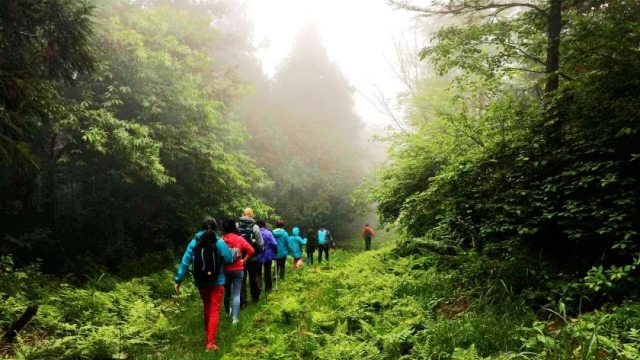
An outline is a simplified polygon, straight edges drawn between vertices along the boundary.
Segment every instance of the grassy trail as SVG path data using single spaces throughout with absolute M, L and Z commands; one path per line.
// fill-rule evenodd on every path
M 292 260 L 288 258 L 285 281 L 278 281 L 278 290 L 271 293 L 265 298 L 264 293 L 258 305 L 250 305 L 239 313 L 240 322 L 237 326 L 232 325 L 230 317 L 221 312 L 217 341 L 220 351 L 213 353 L 205 353 L 204 348 L 204 336 L 201 301 L 195 289 L 185 303 L 183 312 L 174 316 L 170 320 L 172 324 L 178 327 L 167 340 L 167 347 L 161 351 L 150 354 L 149 358 L 154 359 L 178 360 L 221 359 L 233 349 L 237 350 L 237 344 L 243 339 L 255 332 L 269 332 L 271 326 L 278 326 L 277 333 L 295 332 L 298 324 L 285 325 L 265 323 L 258 315 L 273 306 L 280 306 L 288 301 L 300 299 L 316 299 L 324 297 L 321 289 L 313 286 L 316 281 L 320 281 L 323 273 L 330 272 L 344 264 L 356 254 L 363 250 L 364 244 L 361 239 L 354 239 L 338 244 L 342 249 L 334 250 L 330 255 L 330 262 L 319 265 L 308 266 L 304 264 L 300 272 L 296 273 L 292 272 Z M 379 238 L 374 240 L 372 246 L 374 250 L 393 240 L 391 235 L 385 237 L 382 233 Z M 247 349 L 248 353 L 261 351 L 260 346 Z M 318 261 L 316 252 L 314 261 Z

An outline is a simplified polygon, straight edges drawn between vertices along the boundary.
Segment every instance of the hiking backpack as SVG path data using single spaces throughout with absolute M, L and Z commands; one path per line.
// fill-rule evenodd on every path
M 222 263 L 217 245 L 217 237 L 213 234 L 203 234 L 197 239 L 197 243 L 193 249 L 193 275 L 196 282 L 201 283 L 210 283 L 216 283 L 222 267 Z
M 372 238 L 372 233 L 371 228 L 368 228 L 368 227 L 364 229 L 364 236 L 365 240 L 371 240 Z
M 255 224 L 255 222 L 243 221 L 239 221 L 237 225 L 238 230 L 240 234 L 254 249 L 254 255 L 260 254 L 264 252 L 264 248 L 263 244 L 259 244 L 253 233 L 253 227 Z

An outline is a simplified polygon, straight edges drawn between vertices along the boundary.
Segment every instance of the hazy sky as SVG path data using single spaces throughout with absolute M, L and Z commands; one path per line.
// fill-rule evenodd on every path
M 315 23 L 331 59 L 338 63 L 343 72 L 358 91 L 367 94 L 371 93 L 373 82 L 383 88 L 386 94 L 391 97 L 402 88 L 391 74 L 390 67 L 385 57 L 390 61 L 394 61 L 392 36 L 397 36 L 410 26 L 412 14 L 402 11 L 395 11 L 383 0 L 249 0 L 249 15 L 255 26 L 256 44 L 268 39 L 269 47 L 258 52 L 265 71 L 270 77 L 274 73 L 278 64 L 290 53 L 293 41 L 299 29 L 307 22 Z M 369 127 L 380 128 L 382 124 L 391 123 L 388 119 L 371 108 L 370 104 L 361 95 L 356 95 L 356 110 Z

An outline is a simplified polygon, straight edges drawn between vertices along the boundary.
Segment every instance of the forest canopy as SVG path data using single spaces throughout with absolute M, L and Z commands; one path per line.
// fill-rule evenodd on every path
M 2 14 L 0 63 L 2 96 L 0 135 L 2 245 L 0 250 L 24 265 L 42 258 L 45 268 L 62 273 L 75 267 L 81 257 L 111 267 L 148 253 L 182 247 L 204 216 L 239 216 L 243 207 L 253 207 L 260 218 L 284 218 L 289 224 L 307 227 L 331 226 L 335 237 L 350 236 L 355 212 L 348 197 L 363 173 L 359 164 L 364 153 L 349 139 L 358 133 L 361 121 L 353 108 L 352 89 L 311 28 L 301 32 L 293 50 L 273 80 L 262 73 L 243 1 L 92 1 L 50 0 L 7 2 Z M 332 131 L 337 123 L 343 131 Z

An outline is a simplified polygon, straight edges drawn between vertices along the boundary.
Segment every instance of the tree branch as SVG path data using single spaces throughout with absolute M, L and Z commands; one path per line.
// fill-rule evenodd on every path
M 531 3 L 519 3 L 515 2 L 509 3 L 501 3 L 491 2 L 483 5 L 479 0 L 464 0 L 458 4 L 454 4 L 450 3 L 446 4 L 440 3 L 433 4 L 431 8 L 417 6 L 412 4 L 406 0 L 387 0 L 389 4 L 397 8 L 422 13 L 426 16 L 449 15 L 457 16 L 485 10 L 496 10 L 495 14 L 511 8 L 523 7 L 535 10 L 542 15 L 546 17 L 548 15 L 547 11 Z

